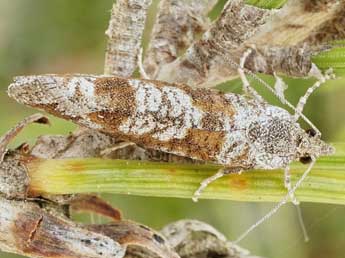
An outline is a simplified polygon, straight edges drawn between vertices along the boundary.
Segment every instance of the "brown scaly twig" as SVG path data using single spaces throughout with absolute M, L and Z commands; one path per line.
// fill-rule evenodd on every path
M 106 34 L 108 38 L 108 42 L 105 59 L 105 74 L 116 74 L 124 77 L 131 76 L 135 69 L 136 68 L 137 60 L 146 18 L 147 10 L 151 3 L 151 0 L 128 0 L 124 1 L 116 1 L 113 7 L 108 29 L 107 29 Z

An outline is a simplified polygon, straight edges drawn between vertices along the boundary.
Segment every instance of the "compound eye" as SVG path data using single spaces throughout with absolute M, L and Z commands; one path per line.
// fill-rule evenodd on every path
M 317 133 L 316 132 L 314 129 L 310 128 L 311 129 L 307 129 L 306 132 L 310 137 L 312 137 L 316 136 Z
M 309 156 L 304 156 L 306 157 L 302 157 L 298 160 L 303 164 L 308 164 L 312 162 L 312 158 Z

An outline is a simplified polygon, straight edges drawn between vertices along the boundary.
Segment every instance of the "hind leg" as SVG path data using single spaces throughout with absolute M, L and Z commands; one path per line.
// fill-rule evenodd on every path
M 299 205 L 299 201 L 296 198 L 294 194 L 291 190 L 292 187 L 291 182 L 291 176 L 290 169 L 291 168 L 287 167 L 284 170 L 284 182 L 285 188 L 287 188 L 289 195 L 290 193 L 290 198 L 293 204 L 295 205 Z
M 335 77 L 335 76 L 332 69 L 327 70 L 324 75 L 318 68 L 317 68 L 315 64 L 312 64 L 311 75 L 317 78 L 317 82 L 306 91 L 305 95 L 301 97 L 296 107 L 295 120 L 297 121 L 303 112 L 304 107 L 307 102 L 308 99 L 316 89 L 317 89 L 328 80 L 336 78 Z
M 216 174 L 212 175 L 212 176 L 205 179 L 200 183 L 200 187 L 194 192 L 193 198 L 192 198 L 194 202 L 197 202 L 203 190 L 210 184 L 220 178 L 227 174 L 234 173 L 241 173 L 242 171 L 242 170 L 237 168 L 233 169 L 225 168 L 221 168 L 223 169 L 219 169 Z
M 246 76 L 245 72 L 245 68 L 244 68 L 246 60 L 248 57 L 253 51 L 253 49 L 252 48 L 248 48 L 243 54 L 240 60 L 240 62 L 239 66 L 237 70 L 240 77 L 242 81 L 243 86 L 243 90 L 245 94 L 250 96 L 260 101 L 261 102 L 265 102 L 264 100 L 259 94 L 250 84 Z
M 284 171 L 284 183 L 286 188 L 287 188 L 290 198 L 292 202 L 296 208 L 298 219 L 301 229 L 302 230 L 305 242 L 307 242 L 309 239 L 308 235 L 303 218 L 301 208 L 299 204 L 301 203 L 296 199 L 294 192 L 292 190 L 291 180 L 291 176 L 289 167 L 286 167 Z
M 141 47 L 139 51 L 138 56 L 137 62 L 139 70 L 141 77 L 141 78 L 146 79 L 150 79 L 150 78 L 147 74 L 144 68 L 143 63 L 142 57 L 143 53 L 143 48 Z

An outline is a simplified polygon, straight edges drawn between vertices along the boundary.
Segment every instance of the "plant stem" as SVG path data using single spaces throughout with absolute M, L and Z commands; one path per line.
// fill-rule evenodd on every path
M 122 160 L 109 160 L 92 158 L 88 159 L 42 160 L 36 160 L 27 164 L 31 181 L 29 190 L 35 193 L 58 194 L 87 193 L 93 192 L 102 193 L 130 194 L 144 196 L 191 198 L 202 180 L 214 174 L 220 167 L 216 165 L 179 164 Z M 200 197 L 207 199 L 222 199 L 242 201 L 278 201 L 288 192 L 284 187 L 283 174 L 281 170 L 255 170 L 237 174 L 227 175 L 209 185 Z M 297 198 L 301 201 L 340 204 L 345 204 L 345 155 L 342 148 L 335 156 L 320 158 L 308 177 L 296 193 Z M 307 167 L 299 163 L 291 164 L 292 182 L 296 182 Z
M 281 7 L 288 1 L 286 0 L 246 0 L 246 3 L 252 5 L 253 5 L 260 8 L 271 9 L 276 9 Z

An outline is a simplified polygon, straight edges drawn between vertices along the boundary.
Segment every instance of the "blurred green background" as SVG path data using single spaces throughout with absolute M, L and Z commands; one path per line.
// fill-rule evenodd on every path
M 16 103 L 7 97 L 6 88 L 14 76 L 21 75 L 51 73 L 102 73 L 105 44 L 104 32 L 106 28 L 113 0 L 94 1 L 90 0 L 0 0 L 0 134 L 2 134 L 18 121 L 36 111 Z M 286 205 L 271 219 L 240 243 L 254 254 L 267 257 L 324 258 L 339 258 L 345 256 L 345 208 L 341 206 L 301 203 L 307 229 L 310 236 L 310 242 L 305 243 L 299 227 L 295 210 L 292 205 Z M 197 203 L 188 200 L 111 195 L 106 195 L 105 198 L 122 210 L 125 218 L 137 221 L 158 229 L 170 222 L 185 218 L 199 219 L 211 224 L 231 239 L 235 239 L 246 229 L 269 210 L 273 204 L 265 204 L 202 200 Z M 340 78 L 325 85 L 313 95 L 308 104 L 305 113 L 322 130 L 325 140 L 345 142 L 345 88 L 345 79 Z M 25 141 L 32 144 L 40 134 L 66 134 L 75 128 L 74 124 L 52 117 L 52 127 L 46 127 L 38 125 L 30 126 L 13 141 L 13 147 Z M 290 86 L 287 95 L 294 104 L 312 82 L 311 80 L 288 80 Z M 155 4 L 151 9 L 144 44 L 146 44 L 155 15 Z M 222 85 L 223 88 L 238 90 L 240 85 L 237 81 Z M 14 255 L 0 253 L 0 258 L 19 257 Z M 217 10 L 210 16 L 215 17 Z M 278 103 L 272 99 L 272 103 Z

